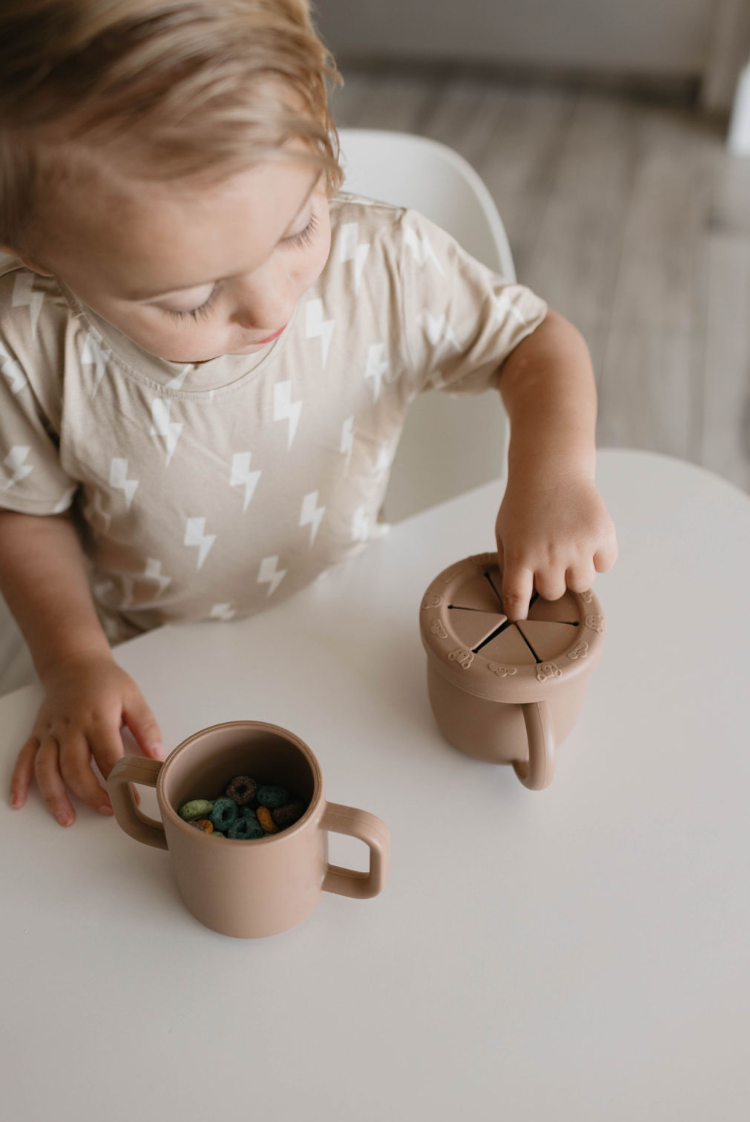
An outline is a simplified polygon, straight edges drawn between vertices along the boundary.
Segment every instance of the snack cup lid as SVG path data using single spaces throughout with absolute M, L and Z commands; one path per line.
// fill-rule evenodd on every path
M 457 562 L 438 575 L 427 588 L 420 605 L 420 627 L 422 642 L 434 668 L 451 683 L 475 696 L 500 702 L 515 703 L 546 699 L 576 677 L 587 675 L 600 658 L 604 637 L 604 619 L 598 599 L 590 589 L 582 593 L 568 591 L 557 601 L 546 601 L 534 593 L 526 620 L 511 623 L 504 614 L 501 596 L 501 579 L 496 553 L 482 553 Z

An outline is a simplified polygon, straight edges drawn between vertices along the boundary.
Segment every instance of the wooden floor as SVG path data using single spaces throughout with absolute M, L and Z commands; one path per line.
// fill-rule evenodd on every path
M 338 126 L 404 130 L 435 138 L 458 150 L 477 169 L 492 193 L 507 229 L 519 277 L 582 330 L 592 351 L 599 392 L 598 445 L 656 450 L 701 464 L 750 492 L 750 160 L 732 159 L 725 154 L 723 129 L 686 108 L 636 96 L 551 84 L 515 84 L 451 73 L 414 77 L 399 72 L 343 70 L 347 85 L 333 94 L 332 107 Z

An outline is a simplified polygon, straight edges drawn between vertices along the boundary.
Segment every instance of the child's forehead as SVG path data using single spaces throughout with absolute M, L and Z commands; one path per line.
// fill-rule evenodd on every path
M 203 282 L 207 276 L 221 276 L 251 269 L 253 256 L 259 264 L 305 207 L 308 197 L 319 182 L 319 173 L 300 161 L 268 160 L 222 178 L 204 176 L 170 181 L 137 180 L 110 167 L 90 174 L 85 183 L 60 184 L 45 221 L 48 250 L 58 258 L 58 272 L 76 263 L 100 270 L 121 296 L 136 299 L 135 288 L 165 292 Z

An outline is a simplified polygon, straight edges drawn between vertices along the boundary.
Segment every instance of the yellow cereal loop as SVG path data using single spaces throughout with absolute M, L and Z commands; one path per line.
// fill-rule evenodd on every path
M 275 823 L 272 817 L 271 812 L 267 807 L 259 806 L 257 809 L 257 818 L 265 833 L 270 834 L 278 832 L 278 828 Z

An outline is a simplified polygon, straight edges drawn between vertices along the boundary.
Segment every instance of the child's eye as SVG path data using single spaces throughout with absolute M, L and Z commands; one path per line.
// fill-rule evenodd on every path
M 315 213 L 311 212 L 310 220 L 304 229 L 297 234 L 284 239 L 285 243 L 297 246 L 301 246 L 310 242 L 317 228 Z
M 164 308 L 160 309 L 179 321 L 189 316 L 196 320 L 209 317 L 215 301 L 216 287 L 214 287 L 208 299 L 201 305 L 194 309 L 183 311 L 177 311 L 173 309 Z M 305 228 L 297 234 L 291 236 L 284 239 L 284 243 L 299 246 L 307 244 L 312 240 L 317 228 L 315 213 L 311 212 L 310 218 Z
M 207 300 L 201 305 L 194 309 L 183 311 L 178 311 L 166 308 L 161 309 L 177 319 L 182 319 L 189 316 L 196 320 L 208 317 L 215 301 L 216 288 L 214 287 Z

